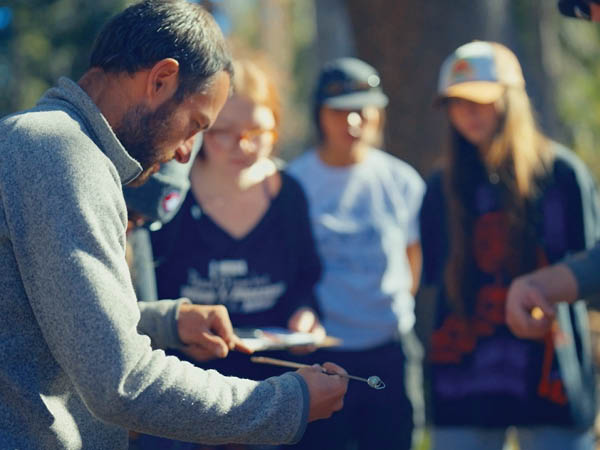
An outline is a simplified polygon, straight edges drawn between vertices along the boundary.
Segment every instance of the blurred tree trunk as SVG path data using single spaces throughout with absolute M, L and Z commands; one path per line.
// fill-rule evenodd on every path
M 343 56 L 355 56 L 355 34 L 353 30 L 345 0 L 314 0 L 315 6 L 318 38 L 318 45 L 316 49 L 319 65 L 321 66 L 330 59 Z

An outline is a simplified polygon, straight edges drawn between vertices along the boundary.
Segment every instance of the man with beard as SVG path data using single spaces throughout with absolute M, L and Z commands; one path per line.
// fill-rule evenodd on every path
M 320 365 L 259 382 L 224 377 L 213 371 L 204 371 L 151 348 L 149 338 L 137 332 L 139 313 L 124 255 L 127 215 L 121 184 L 143 181 L 168 160 L 188 161 L 190 151 L 180 144 L 211 125 L 228 96 L 232 65 L 221 34 L 213 20 L 201 7 L 183 0 L 147 0 L 128 8 L 105 25 L 93 49 L 90 68 L 77 84 L 63 77 L 33 108 L 0 120 L 0 362 L 0 448 L 127 449 L 127 429 L 182 440 L 201 442 L 292 443 L 300 438 L 307 421 L 326 417 L 341 408 L 347 383 L 342 377 L 323 374 Z M 326 362 L 325 369 L 343 374 L 343 368 Z

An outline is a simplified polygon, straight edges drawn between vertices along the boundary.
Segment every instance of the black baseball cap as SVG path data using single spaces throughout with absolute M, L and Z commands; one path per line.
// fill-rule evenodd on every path
M 327 106 L 334 109 L 349 110 L 356 110 L 368 106 L 373 106 L 383 108 L 387 106 L 389 100 L 382 90 L 380 76 L 374 68 L 360 59 L 348 57 L 334 59 L 325 64 L 320 74 L 315 91 L 315 107 Z
M 591 16 L 590 12 L 589 3 L 600 3 L 600 0 L 559 0 L 558 4 L 558 8 L 561 13 L 566 16 L 571 17 L 578 18 L 586 20 L 590 20 Z

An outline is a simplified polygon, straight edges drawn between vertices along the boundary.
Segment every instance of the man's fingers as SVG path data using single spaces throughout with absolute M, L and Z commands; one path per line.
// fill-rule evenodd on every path
M 322 364 L 323 369 L 330 373 L 333 373 L 343 375 L 347 375 L 347 373 L 345 369 L 344 369 L 340 366 L 334 363 L 330 362 L 326 362 Z
M 554 305 L 548 301 L 539 287 L 526 278 L 520 278 L 513 282 L 507 294 L 506 313 L 506 320 L 509 327 L 515 335 L 523 338 L 538 339 L 543 338 L 550 329 L 556 315 Z
M 555 308 L 543 296 L 538 289 L 532 288 L 527 290 L 525 299 L 523 303 L 524 308 L 521 311 L 522 317 L 521 336 L 531 338 L 542 338 L 550 329 L 555 316 Z
M 233 341 L 234 345 L 232 349 L 233 350 L 241 352 L 246 354 L 250 354 L 254 353 L 254 350 L 246 345 L 238 336 L 234 335 Z
M 524 338 L 542 338 L 548 331 L 552 322 L 553 321 L 546 316 L 542 316 L 541 318 L 533 318 L 529 309 L 525 309 L 517 311 L 512 317 L 512 320 L 509 320 L 509 324 L 514 333 L 518 336 Z
M 550 304 L 540 292 L 538 289 L 532 288 L 527 291 L 527 296 L 525 301 L 525 305 L 530 313 L 530 316 L 533 316 L 535 319 L 535 315 L 539 315 L 539 310 L 540 310 L 546 318 L 550 319 L 554 319 L 555 315 L 555 310 L 554 306 Z M 536 308 L 540 308 L 537 311 Z M 535 309 L 537 312 L 533 312 Z
M 209 354 L 211 358 L 223 358 L 227 356 L 230 350 L 234 349 L 243 353 L 252 354 L 253 350 L 242 342 L 242 341 L 234 332 L 227 309 L 221 305 L 195 305 L 185 304 L 181 306 L 178 321 L 178 330 L 182 341 L 196 348 L 203 348 L 207 352 L 201 354 L 202 358 Z M 196 349 L 193 354 L 200 355 Z
M 239 340 L 235 334 L 233 328 L 227 309 L 223 306 L 219 305 L 220 306 L 215 306 L 212 312 L 210 322 L 210 327 L 214 332 L 217 335 L 225 342 L 229 349 L 235 348 Z
M 229 351 L 229 347 L 227 343 L 219 336 L 211 333 L 207 331 L 200 332 L 201 341 L 195 343 L 200 346 L 205 348 L 213 353 L 215 357 L 223 358 L 226 357 Z

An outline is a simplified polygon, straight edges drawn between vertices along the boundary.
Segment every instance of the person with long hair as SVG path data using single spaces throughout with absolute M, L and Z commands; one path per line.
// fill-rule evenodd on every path
M 379 74 L 372 66 L 357 58 L 340 58 L 328 62 L 323 68 L 318 79 L 314 99 L 314 118 L 319 134 L 318 145 L 290 163 L 289 170 L 299 179 L 307 194 L 311 219 L 319 253 L 324 265 L 323 277 L 316 289 L 327 333 L 343 340 L 339 347 L 317 351 L 308 361 L 331 360 L 346 366 L 350 373 L 379 376 L 388 385 L 384 391 L 374 391 L 363 383 L 351 386 L 347 395 L 344 409 L 327 423 L 308 427 L 305 436 L 297 446 L 306 449 L 410 449 L 413 431 L 413 410 L 418 411 L 420 384 L 420 347 L 413 333 L 415 320 L 413 295 L 419 283 L 421 264 L 421 254 L 417 219 L 425 186 L 423 180 L 410 165 L 379 149 L 388 98 L 383 91 Z
M 593 438 L 590 428 L 595 412 L 589 342 L 584 304 L 574 305 L 563 310 L 553 332 L 534 340 L 521 339 L 512 334 L 506 324 L 505 305 L 508 288 L 514 278 L 592 244 L 590 231 L 598 228 L 598 203 L 588 193 L 593 181 L 583 163 L 569 151 L 546 137 L 537 128 L 521 68 L 516 56 L 505 46 L 492 42 L 476 41 L 458 47 L 441 66 L 437 101 L 448 116 L 450 133 L 444 167 L 429 180 L 421 212 L 421 228 L 425 282 L 437 288 L 436 318 L 428 349 L 431 389 L 434 449 L 502 449 L 508 426 L 516 426 L 520 449 L 593 449 Z M 532 311 L 539 320 L 543 311 Z

